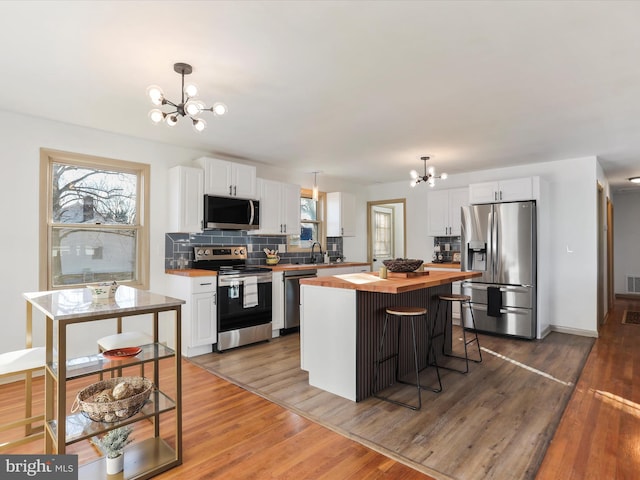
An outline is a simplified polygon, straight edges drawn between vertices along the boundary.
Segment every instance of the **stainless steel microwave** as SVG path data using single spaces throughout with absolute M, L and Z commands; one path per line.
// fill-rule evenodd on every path
M 260 206 L 258 200 L 246 199 L 231 197 L 224 197 L 209 195 L 204 195 L 204 229 L 252 230 L 259 229 L 260 224 L 259 220 Z

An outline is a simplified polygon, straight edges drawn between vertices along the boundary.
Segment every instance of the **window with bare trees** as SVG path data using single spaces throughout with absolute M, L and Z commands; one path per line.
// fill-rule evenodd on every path
M 46 260 L 46 272 L 41 272 L 41 286 L 50 289 L 70 287 L 94 282 L 113 281 L 146 287 L 148 282 L 148 245 L 147 218 L 149 165 L 42 149 L 41 154 L 41 183 L 45 182 L 42 189 L 41 211 L 42 225 L 46 225 L 46 230 L 41 237 L 41 258 Z M 40 263 L 44 270 L 45 262 Z

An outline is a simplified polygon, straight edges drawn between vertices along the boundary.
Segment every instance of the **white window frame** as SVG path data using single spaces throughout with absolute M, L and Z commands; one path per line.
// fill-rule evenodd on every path
M 66 226 L 63 224 L 54 223 L 51 217 L 52 207 L 52 181 L 53 171 L 52 167 L 53 163 L 75 165 L 92 169 L 105 169 L 138 175 L 137 194 L 136 221 L 132 224 L 118 226 L 108 225 L 98 226 L 107 230 L 118 228 L 137 231 L 137 240 L 135 248 L 136 263 L 135 280 L 122 283 L 144 289 L 149 289 L 149 190 L 150 166 L 145 164 L 41 148 L 40 153 L 40 223 L 39 246 L 40 261 L 39 286 L 41 290 L 47 290 L 77 287 L 79 284 L 64 286 L 54 287 L 52 279 L 53 271 L 51 263 L 52 235 L 54 227 Z M 96 224 L 71 224 L 74 229 L 96 230 Z
M 381 243 L 385 245 L 386 252 L 376 251 L 375 248 L 373 253 L 375 257 L 386 258 L 392 258 L 394 250 L 394 244 L 393 223 L 394 221 L 393 210 L 385 211 L 376 210 L 374 213 L 374 226 L 373 230 L 374 240 L 374 245 Z M 385 218 L 386 226 L 381 226 L 381 218 Z M 385 238 L 378 238 L 382 236 Z
M 326 208 L 326 192 L 319 192 L 317 204 L 317 221 L 301 220 L 301 223 L 317 223 L 319 235 L 318 242 L 322 245 L 326 245 L 326 220 L 325 216 Z M 311 245 L 307 246 L 300 246 L 300 234 L 299 231 L 297 235 L 291 235 L 287 237 L 287 252 L 311 252 Z M 312 198 L 312 190 L 301 188 L 301 198 Z M 300 210 L 300 218 L 302 216 Z

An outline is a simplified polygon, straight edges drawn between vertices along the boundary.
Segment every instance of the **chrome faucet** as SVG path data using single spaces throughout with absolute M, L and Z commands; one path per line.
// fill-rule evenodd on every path
M 316 263 L 314 255 L 314 250 L 316 245 L 317 245 L 319 249 L 319 253 L 321 254 L 321 257 L 323 253 L 321 248 L 321 244 L 319 242 L 315 242 L 312 244 L 311 251 L 311 259 L 312 263 Z

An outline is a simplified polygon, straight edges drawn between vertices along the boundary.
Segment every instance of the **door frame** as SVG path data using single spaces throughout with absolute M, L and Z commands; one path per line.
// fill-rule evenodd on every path
M 373 207 L 378 206 L 384 206 L 397 204 L 401 204 L 403 208 L 402 217 L 403 239 L 402 249 L 406 256 L 406 198 L 395 198 L 397 199 L 367 201 L 367 260 L 369 264 L 373 266 L 372 231 L 373 226 L 372 225 L 371 219 Z

